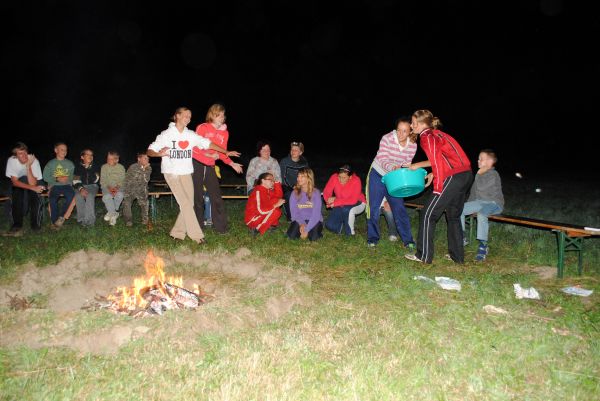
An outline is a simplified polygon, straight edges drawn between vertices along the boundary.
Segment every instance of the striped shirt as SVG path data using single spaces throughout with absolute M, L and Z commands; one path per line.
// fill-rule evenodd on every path
M 403 149 L 398 140 L 396 129 L 381 138 L 379 148 L 372 165 L 373 168 L 382 176 L 402 166 L 402 165 L 411 163 L 415 155 L 417 148 L 417 144 L 408 140 L 406 145 Z

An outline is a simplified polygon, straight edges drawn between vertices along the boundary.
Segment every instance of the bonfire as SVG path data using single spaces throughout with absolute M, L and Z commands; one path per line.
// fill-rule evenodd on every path
M 183 277 L 166 277 L 164 270 L 164 261 L 159 257 L 154 256 L 153 252 L 149 251 L 145 259 L 144 266 L 146 273 L 145 277 L 138 277 L 133 280 L 133 285 L 129 287 L 117 287 L 113 293 L 106 296 L 97 295 L 93 303 L 82 308 L 90 310 L 106 309 L 115 313 L 124 314 L 137 317 L 151 315 L 162 315 L 165 311 L 175 309 L 195 309 L 201 304 L 205 302 L 208 295 L 202 292 L 198 285 L 194 284 L 193 292 L 183 287 Z

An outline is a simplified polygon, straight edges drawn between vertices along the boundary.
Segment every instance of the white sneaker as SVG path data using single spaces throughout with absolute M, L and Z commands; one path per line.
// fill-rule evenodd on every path
M 405 254 L 405 258 L 410 260 L 413 261 L 417 262 L 422 263 L 422 260 L 417 257 L 413 254 Z
M 391 235 L 388 237 L 389 241 L 394 242 L 398 241 L 398 237 L 394 235 Z
M 116 224 L 118 216 L 118 213 L 113 213 L 110 218 L 109 221 L 109 223 L 112 227 L 113 226 Z
M 111 216 L 111 212 L 107 212 L 104 217 L 104 221 L 108 221 L 106 222 L 110 221 Z

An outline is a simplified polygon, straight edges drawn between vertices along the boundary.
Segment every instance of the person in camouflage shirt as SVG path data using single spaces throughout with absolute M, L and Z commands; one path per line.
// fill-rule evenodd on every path
M 133 224 L 131 207 L 133 202 L 136 198 L 141 211 L 142 224 L 149 225 L 148 215 L 149 210 L 148 197 L 148 185 L 152 170 L 149 162 L 149 158 L 144 151 L 137 154 L 137 162 L 130 165 L 126 173 L 124 188 L 123 214 L 126 226 L 131 227 Z

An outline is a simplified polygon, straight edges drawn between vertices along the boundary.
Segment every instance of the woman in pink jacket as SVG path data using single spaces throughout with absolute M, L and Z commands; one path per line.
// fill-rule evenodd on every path
M 353 235 L 355 234 L 354 226 L 355 216 L 363 212 L 366 207 L 366 198 L 362 191 L 361 179 L 356 175 L 348 164 L 345 164 L 335 173 L 331 176 L 323 191 L 323 196 L 327 208 L 331 209 L 328 217 L 325 222 L 325 227 L 332 232 L 340 234 Z

